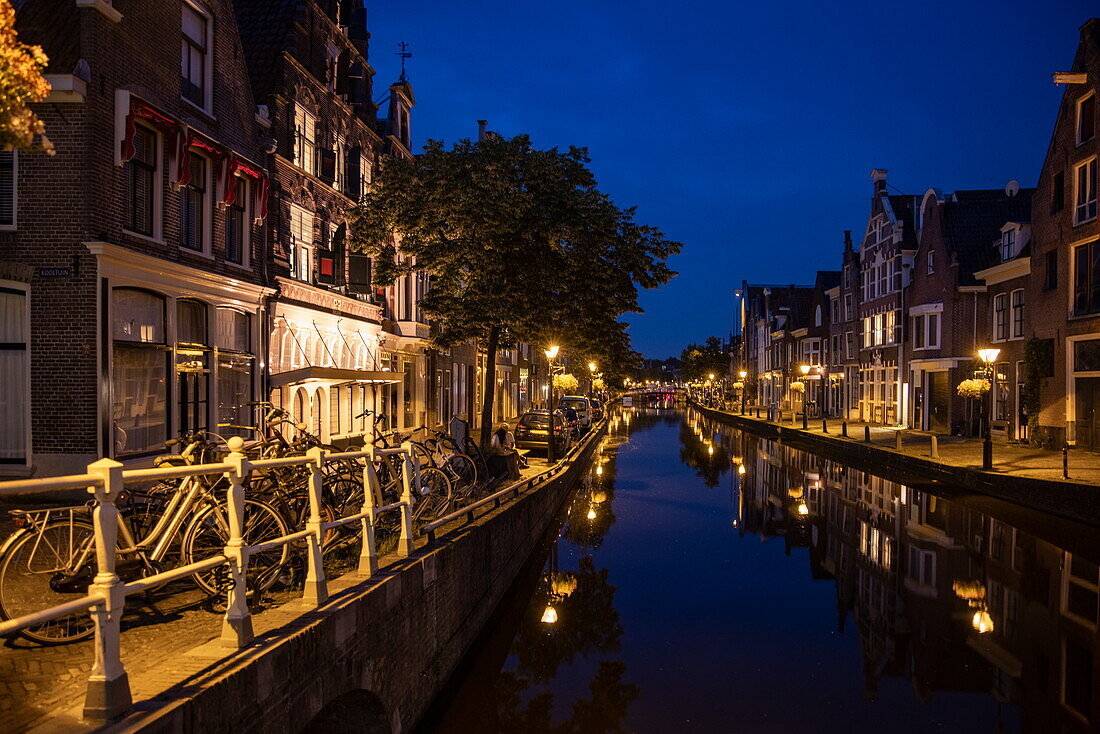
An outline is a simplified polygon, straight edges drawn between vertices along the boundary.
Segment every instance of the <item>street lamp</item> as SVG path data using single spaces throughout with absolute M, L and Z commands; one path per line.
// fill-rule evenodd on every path
M 553 360 L 557 357 L 559 350 L 559 345 L 551 345 L 543 352 L 547 358 L 548 367 L 549 389 L 548 418 L 548 435 L 547 462 L 552 465 L 556 462 L 555 441 L 556 425 L 553 417 L 554 409 L 554 399 L 555 393 L 553 384 L 554 370 Z
M 983 372 L 990 385 L 989 394 L 989 408 L 985 420 L 983 439 L 983 461 L 982 466 L 983 470 L 988 471 L 992 469 L 992 455 L 991 422 L 993 411 L 993 386 L 995 375 L 995 362 L 1001 350 L 996 348 L 984 348 L 977 351 L 984 366 Z M 982 404 L 984 413 L 985 400 Z
M 747 384 L 745 381 L 748 375 L 748 371 L 742 370 L 738 373 L 742 384 L 741 397 L 741 415 L 745 415 L 745 398 L 747 390 Z
M 806 397 L 808 390 L 808 386 L 805 382 L 803 385 L 802 398 L 802 430 L 808 430 L 808 421 Z M 809 374 L 811 368 L 808 364 L 803 364 L 799 367 L 804 378 Z

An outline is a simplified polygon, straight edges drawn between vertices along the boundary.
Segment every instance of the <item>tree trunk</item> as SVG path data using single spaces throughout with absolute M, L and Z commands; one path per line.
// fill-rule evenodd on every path
M 496 365 L 495 358 L 497 353 L 501 330 L 497 325 L 490 328 L 486 347 L 487 359 L 484 377 L 485 381 L 484 400 L 481 413 L 480 442 L 483 447 L 488 445 L 493 428 L 493 418 L 492 414 L 495 394 L 495 381 Z

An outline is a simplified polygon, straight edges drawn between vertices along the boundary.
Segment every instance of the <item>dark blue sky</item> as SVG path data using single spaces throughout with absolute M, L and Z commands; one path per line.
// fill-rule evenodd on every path
M 479 117 L 506 136 L 528 132 L 538 146 L 588 146 L 601 187 L 621 206 L 638 205 L 638 220 L 658 227 L 685 246 L 671 264 L 680 274 L 668 286 L 642 295 L 646 314 L 630 317 L 635 349 L 652 358 L 678 354 L 684 343 L 730 332 L 734 290 L 743 278 L 754 282 L 812 283 L 815 270 L 837 268 L 844 229 L 863 230 L 874 167 L 889 168 L 889 184 L 904 193 L 1003 186 L 1009 179 L 1035 185 L 1062 91 L 1051 82 L 1051 72 L 1070 68 L 1081 24 L 1100 8 L 1085 0 L 975 0 L 914 3 L 801 0 L 759 3 L 631 0 L 570 0 L 551 3 L 500 1 L 377 3 L 366 0 L 378 94 L 398 75 L 397 41 L 411 43 L 409 73 L 417 98 L 413 127 L 417 147 L 428 137 L 450 140 L 474 136 Z

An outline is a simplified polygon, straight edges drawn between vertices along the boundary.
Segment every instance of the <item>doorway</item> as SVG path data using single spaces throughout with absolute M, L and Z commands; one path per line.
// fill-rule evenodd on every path
M 950 427 L 949 415 L 950 397 L 948 378 L 949 373 L 944 371 L 926 373 L 928 386 L 926 400 L 926 407 L 928 414 L 928 429 L 934 433 L 950 433 Z
M 1075 417 L 1076 443 L 1078 447 L 1094 450 L 1100 450 L 1100 378 L 1096 377 L 1075 378 L 1075 401 L 1076 413 Z

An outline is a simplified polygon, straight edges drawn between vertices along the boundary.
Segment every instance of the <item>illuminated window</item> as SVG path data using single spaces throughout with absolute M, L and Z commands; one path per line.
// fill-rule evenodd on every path
M 316 176 L 316 117 L 300 105 L 296 105 L 295 112 L 294 162 L 306 172 Z

